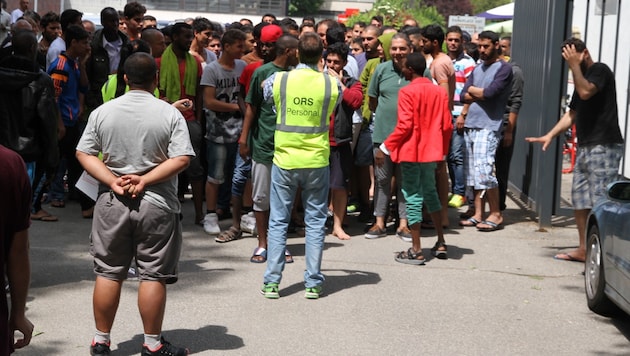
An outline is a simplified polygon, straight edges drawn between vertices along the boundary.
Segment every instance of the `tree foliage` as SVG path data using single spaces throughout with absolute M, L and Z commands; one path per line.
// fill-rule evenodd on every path
M 428 6 L 434 6 L 441 15 L 447 20 L 451 15 L 473 15 L 473 7 L 470 0 L 424 0 L 424 3 Z
M 300 16 L 311 15 L 316 14 L 319 10 L 324 1 L 325 0 L 289 0 L 288 15 L 291 16 Z
M 471 0 L 471 1 L 473 8 L 473 14 L 481 13 L 493 8 L 510 3 L 511 2 L 513 1 L 509 0 Z
M 365 22 L 369 24 L 372 17 L 376 15 L 381 15 L 384 19 L 384 25 L 388 25 L 400 28 L 405 19 L 412 18 L 419 22 L 422 26 L 435 23 L 445 26 L 445 19 L 434 6 L 427 6 L 423 3 L 418 3 L 419 0 L 376 0 L 371 10 L 365 11 L 354 15 L 348 18 L 347 24 L 352 24 L 359 21 Z

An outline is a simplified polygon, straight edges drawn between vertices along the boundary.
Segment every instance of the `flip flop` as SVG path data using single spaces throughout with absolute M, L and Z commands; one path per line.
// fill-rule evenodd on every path
M 481 222 L 472 217 L 468 218 L 468 219 L 460 221 L 459 224 L 460 226 L 469 227 L 473 227 L 480 223 Z
M 585 261 L 576 258 L 567 253 L 560 253 L 553 256 L 554 259 L 559 260 L 573 262 L 579 262 L 584 263 Z
M 479 227 L 477 224 L 477 227 L 478 231 L 485 232 L 490 232 L 502 229 L 502 225 L 488 220 L 485 220 L 480 223 L 481 224 L 485 224 L 490 226 L 488 227 Z
M 47 222 L 54 222 L 58 221 L 58 217 L 55 216 L 47 212 L 44 212 L 40 214 L 31 214 L 31 220 L 37 220 Z
M 255 263 L 265 263 L 267 259 L 267 251 L 266 249 L 261 247 L 257 247 L 254 251 L 254 252 L 251 258 L 250 257 L 250 262 Z M 257 259 L 257 257 L 261 257 L 261 259 Z

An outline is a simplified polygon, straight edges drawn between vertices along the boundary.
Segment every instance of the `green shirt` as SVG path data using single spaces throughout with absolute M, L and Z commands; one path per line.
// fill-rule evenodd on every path
M 274 153 L 274 135 L 276 127 L 276 114 L 273 109 L 273 103 L 264 100 L 262 84 L 272 73 L 283 71 L 283 68 L 276 66 L 273 62 L 269 62 L 256 69 L 252 76 L 250 84 L 250 89 L 246 97 L 245 101 L 257 109 L 255 118 L 250 130 L 250 147 L 252 155 L 252 159 L 259 163 L 272 164 Z
M 372 138 L 374 144 L 381 144 L 393 131 L 397 122 L 398 90 L 410 83 L 404 77 L 402 72 L 396 71 L 391 60 L 378 65 L 375 70 L 370 80 L 368 91 L 368 96 L 377 98 L 378 102 L 374 118 L 374 126 Z

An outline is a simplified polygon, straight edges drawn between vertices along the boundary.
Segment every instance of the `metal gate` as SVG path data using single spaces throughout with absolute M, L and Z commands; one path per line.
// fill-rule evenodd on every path
M 539 136 L 549 131 L 559 119 L 567 99 L 567 86 L 571 87 L 568 69 L 561 56 L 561 44 L 563 40 L 573 35 L 584 39 L 594 60 L 603 62 L 610 66 L 616 76 L 620 126 L 625 139 L 627 136 L 628 109 L 630 102 L 628 96 L 628 83 L 630 79 L 630 45 L 622 46 L 619 31 L 630 17 L 630 2 L 626 2 L 624 8 L 619 0 L 516 0 L 512 41 L 512 57 L 522 68 L 525 78 L 523 105 L 519 115 L 514 152 L 510 172 L 510 190 L 535 211 L 539 218 L 539 227 L 544 228 L 551 227 L 552 215 L 572 215 L 569 198 L 560 196 L 570 189 L 570 177 L 562 174 L 565 146 L 563 137 L 558 137 L 545 153 L 538 144 L 529 144 L 523 138 L 530 136 Z M 623 159 L 621 173 L 630 177 L 630 169 Z

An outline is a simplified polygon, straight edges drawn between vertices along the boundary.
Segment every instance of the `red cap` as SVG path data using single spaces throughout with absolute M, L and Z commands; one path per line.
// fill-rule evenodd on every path
M 277 41 L 283 34 L 282 28 L 278 25 L 270 24 L 271 25 L 264 26 L 261 31 L 261 36 L 260 38 L 261 42 L 269 43 L 272 42 L 272 43 Z

